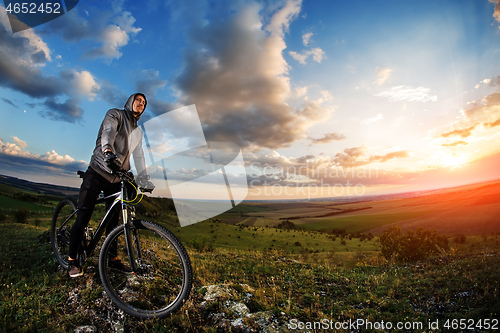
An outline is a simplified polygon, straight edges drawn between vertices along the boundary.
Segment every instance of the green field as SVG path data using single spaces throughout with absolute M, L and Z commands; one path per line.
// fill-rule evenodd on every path
M 371 241 L 361 241 L 359 238 L 343 239 L 322 233 L 313 232 L 297 229 L 293 230 L 259 227 L 237 226 L 211 221 L 208 221 L 181 228 L 177 228 L 172 230 L 181 240 L 184 243 L 196 248 L 247 250 L 251 251 L 280 250 L 286 253 L 320 253 L 350 251 L 374 251 L 378 250 L 378 243 Z
M 46 211 L 53 210 L 53 207 L 49 207 L 41 205 L 35 203 L 31 203 L 27 202 L 17 199 L 1 195 L 0 196 L 0 211 L 6 212 L 6 213 L 18 210 L 19 209 L 27 209 L 35 212 L 42 211 Z

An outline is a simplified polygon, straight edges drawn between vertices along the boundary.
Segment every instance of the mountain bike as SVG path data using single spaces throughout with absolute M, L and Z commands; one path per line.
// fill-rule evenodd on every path
M 106 292 L 114 303 L 127 314 L 143 318 L 161 318 L 179 309 L 188 297 L 192 286 L 192 270 L 189 257 L 184 247 L 174 234 L 157 223 L 136 218 L 134 205 L 141 201 L 146 190 L 136 184 L 133 174 L 123 170 L 118 173 L 121 183 L 121 191 L 106 197 L 101 194 L 97 202 L 102 203 L 108 200 L 114 200 L 99 224 L 95 232 L 90 227 L 86 228 L 83 242 L 79 248 L 77 260 L 82 268 L 87 257 L 93 254 L 113 214 L 122 214 L 122 223 L 105 237 L 99 252 L 99 270 L 101 281 Z M 71 199 L 65 198 L 56 206 L 51 227 L 51 243 L 57 260 L 64 269 L 69 269 L 68 254 L 71 228 L 76 219 L 78 211 L 77 207 Z M 123 263 L 129 263 L 132 271 L 128 273 L 118 270 L 109 264 L 109 259 L 116 257 Z M 84 172 L 79 170 L 78 174 L 83 178 Z

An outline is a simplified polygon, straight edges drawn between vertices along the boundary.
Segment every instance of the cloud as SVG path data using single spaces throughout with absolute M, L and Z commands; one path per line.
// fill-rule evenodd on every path
M 437 144 L 443 147 L 454 147 L 463 146 L 476 143 L 477 149 L 482 149 L 477 144 L 491 139 L 491 135 L 496 135 L 497 128 L 500 124 L 500 89 L 498 88 L 495 92 L 489 94 L 479 100 L 468 102 L 466 106 L 459 111 L 459 116 L 452 123 L 445 127 L 445 130 L 440 130 L 433 136 L 437 140 Z M 499 76 L 494 77 L 481 80 L 480 85 L 487 85 L 488 87 L 500 87 Z M 466 143 L 465 138 L 469 138 Z
M 131 38 L 139 33 L 142 29 L 134 26 L 136 20 L 131 13 L 122 9 L 121 4 L 113 5 L 111 9 L 106 11 L 90 7 L 86 8 L 87 17 L 83 17 L 78 7 L 75 8 L 63 16 L 44 25 L 42 32 L 48 34 L 57 34 L 62 37 L 65 41 L 78 43 L 84 40 L 93 43 L 91 47 L 86 49 L 83 53 L 83 59 L 94 59 L 103 58 L 109 60 L 121 58 L 121 49 L 130 42 Z
M 15 108 L 19 108 L 18 107 L 14 102 L 9 99 L 5 98 L 2 97 L 1 99 L 6 103 L 10 105 Z
M 61 72 L 61 79 L 67 82 L 72 94 L 82 97 L 87 97 L 90 101 L 94 100 L 99 92 L 100 87 L 95 78 L 90 72 L 86 71 L 79 72 L 73 69 L 68 69 Z
M 71 123 L 75 123 L 81 121 L 84 112 L 79 103 L 79 99 L 75 98 L 70 98 L 63 102 L 59 102 L 54 98 L 47 98 L 43 104 L 44 110 L 39 112 L 43 117 L 58 121 L 63 121 Z
M 493 16 L 497 21 L 498 22 L 500 23 L 500 0 L 488 0 L 492 3 L 496 5 L 495 6 Z
M 308 46 L 309 43 L 313 34 L 312 32 L 308 32 L 310 33 L 303 34 L 302 37 L 303 42 L 304 46 Z
M 0 13 L 0 86 L 14 90 L 36 99 L 45 99 L 41 102 L 31 103 L 35 106 L 42 106 L 41 114 L 49 118 L 73 123 L 81 120 L 83 111 L 79 104 L 82 98 L 87 98 L 92 101 L 97 97 L 100 87 L 94 76 L 87 70 L 78 71 L 74 69 L 64 69 L 56 75 L 44 73 L 43 69 L 47 63 L 51 61 L 50 51 L 45 42 L 31 29 L 13 34 L 7 30 L 8 22 L 5 13 Z M 15 106 L 11 101 L 11 105 Z
M 57 77 L 44 75 L 41 69 L 45 63 L 51 59 L 50 55 L 50 51 L 47 46 L 31 29 L 14 34 L 10 32 L 8 28 L 9 24 L 5 11 L 0 10 L 0 86 L 19 91 L 31 97 L 38 98 L 49 96 L 55 96 L 64 91 L 64 85 Z
M 387 68 L 378 68 L 377 66 L 377 80 L 374 82 L 379 86 L 384 84 L 389 78 L 391 75 L 393 71 L 393 69 Z
M 290 23 L 300 11 L 301 1 L 287 1 L 284 6 L 276 9 L 270 14 L 269 25 L 261 13 L 271 11 L 256 3 L 245 4 L 229 19 L 222 21 L 212 21 L 207 24 L 193 24 L 191 34 L 192 40 L 184 55 L 184 71 L 171 82 L 179 94 L 179 103 L 185 105 L 196 104 L 208 141 L 229 141 L 250 149 L 270 148 L 275 149 L 288 146 L 295 141 L 305 138 L 308 128 L 325 117 L 326 110 L 321 100 L 311 101 L 305 96 L 291 104 L 292 90 L 288 73 L 289 67 L 282 54 L 286 46 L 283 36 L 288 29 Z
M 54 150 L 46 152 L 44 155 L 34 154 L 27 150 L 27 143 L 17 137 L 13 137 L 14 143 L 4 141 L 0 139 L 0 172 L 11 172 L 43 175 L 60 176 L 63 174 L 74 175 L 77 170 L 83 170 L 87 168 L 87 163 L 84 161 L 77 161 L 68 155 L 61 156 Z
M 303 51 L 299 53 L 294 51 L 288 51 L 289 55 L 295 60 L 304 65 L 308 64 L 307 63 L 307 59 L 311 57 L 314 62 L 320 63 L 324 60 L 325 56 L 325 52 L 320 48 L 316 47 L 317 48 L 311 48 Z M 311 39 L 314 34 L 311 32 L 302 35 L 302 41 L 304 46 L 309 46 Z
M 301 63 L 302 64 L 307 64 L 307 60 L 310 56 L 316 63 L 321 63 L 325 56 L 325 52 L 320 48 L 314 48 L 312 49 L 303 51 L 299 53 L 292 51 L 289 52 L 290 56 Z
M 487 122 L 482 125 L 487 128 L 492 128 L 500 125 L 500 119 L 498 119 L 492 122 Z
M 400 86 L 395 86 L 390 89 L 375 95 L 379 97 L 387 97 L 391 101 L 399 101 L 422 102 L 433 102 L 437 101 L 437 96 L 429 94 L 430 90 L 429 88 L 421 87 L 414 87 L 402 85 Z
M 115 85 L 104 79 L 100 81 L 99 86 L 100 87 L 99 92 L 99 96 L 105 101 L 111 105 L 118 106 L 124 104 L 128 97 L 121 91 L 119 87 Z M 149 99 L 148 102 L 149 105 Z
M 287 0 L 284 6 L 275 12 L 271 19 L 269 24 L 266 28 L 266 30 L 276 35 L 281 37 L 289 31 L 289 26 L 292 21 L 297 17 L 301 10 L 302 0 Z
M 405 151 L 401 151 L 391 152 L 384 155 L 374 155 L 370 156 L 368 160 L 370 163 L 379 162 L 381 163 L 386 162 L 393 159 L 400 158 L 406 158 L 410 156 L 408 151 L 404 150 Z
M 377 122 L 384 119 L 384 118 L 383 114 L 380 113 L 375 116 L 364 120 L 361 122 L 366 125 L 367 124 L 369 124 Z
M 396 159 L 409 157 L 409 152 L 405 150 L 389 152 L 384 154 L 369 155 L 365 147 L 351 147 L 332 156 L 322 154 L 318 156 L 307 155 L 296 158 L 288 158 L 274 151 L 260 154 L 246 154 L 245 159 L 247 163 L 249 183 L 255 186 L 267 185 L 298 186 L 306 186 L 311 185 L 315 186 L 319 183 L 325 185 L 345 184 L 351 182 L 376 185 L 395 181 L 391 178 L 400 178 L 397 172 L 379 171 L 374 165 L 387 162 Z
M 393 159 L 400 158 L 404 158 L 409 157 L 409 152 L 405 150 L 392 152 L 382 155 L 373 155 L 367 156 L 365 148 L 361 147 L 354 147 L 352 148 L 348 148 L 343 151 L 336 154 L 333 159 L 334 164 L 341 167 L 347 168 L 352 167 L 356 167 L 368 165 L 374 163 L 383 163 Z
M 442 146 L 447 147 L 455 147 L 461 145 L 467 145 L 469 144 L 465 141 L 457 141 L 452 143 L 446 144 L 442 144 Z
M 20 147 L 18 148 L 23 149 L 27 147 L 27 145 L 26 141 L 24 141 L 15 136 L 13 136 L 13 139 L 17 147 Z
M 474 124 L 473 126 L 463 129 L 458 129 L 442 133 L 440 136 L 440 137 L 445 138 L 447 138 L 451 136 L 459 136 L 463 138 L 465 138 L 469 137 L 472 133 L 472 131 L 476 128 L 478 124 Z
M 316 139 L 312 138 L 310 138 L 311 144 L 325 144 L 334 141 L 344 140 L 346 138 L 344 134 L 333 132 L 332 133 L 328 133 L 326 134 L 321 138 Z
M 129 36 L 127 31 L 123 30 L 117 25 L 109 25 L 104 28 L 98 35 L 98 40 L 100 41 L 101 45 L 92 48 L 84 52 L 83 57 L 85 59 L 92 59 L 103 58 L 116 59 L 120 58 L 122 54 L 119 50 L 122 47 L 128 44 L 129 40 Z

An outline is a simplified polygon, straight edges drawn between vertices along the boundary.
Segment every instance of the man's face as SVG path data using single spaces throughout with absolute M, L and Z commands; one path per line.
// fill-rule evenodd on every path
M 133 103 L 132 110 L 135 117 L 137 117 L 141 115 L 144 111 L 145 106 L 146 102 L 143 96 L 139 95 L 136 95 Z

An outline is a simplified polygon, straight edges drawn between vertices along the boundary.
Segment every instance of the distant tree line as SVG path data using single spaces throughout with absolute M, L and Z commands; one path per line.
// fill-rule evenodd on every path
M 0 195 L 23 201 L 25 202 L 42 204 L 43 205 L 47 205 L 51 201 L 57 201 L 61 199 L 61 197 L 60 196 L 50 195 L 38 195 L 20 191 L 18 192 L 0 192 Z

